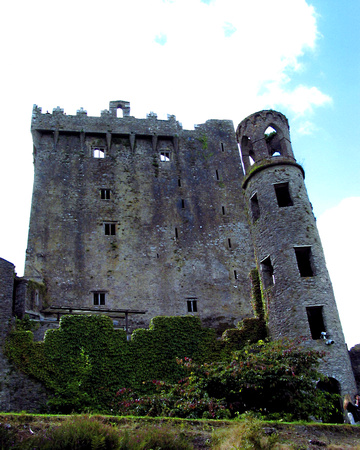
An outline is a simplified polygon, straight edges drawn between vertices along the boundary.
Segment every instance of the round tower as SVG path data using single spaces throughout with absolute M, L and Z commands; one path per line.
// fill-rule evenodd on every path
M 242 121 L 237 128 L 237 139 L 240 145 L 245 175 L 243 182 L 257 264 L 261 278 L 270 335 L 274 340 L 283 337 L 296 338 L 303 337 L 306 343 L 316 349 L 328 351 L 328 355 L 321 368 L 322 372 L 332 379 L 334 389 L 344 393 L 355 394 L 356 386 L 328 272 L 318 231 L 304 182 L 304 170 L 295 160 L 290 140 L 289 125 L 285 116 L 277 111 L 265 110 L 251 115 Z

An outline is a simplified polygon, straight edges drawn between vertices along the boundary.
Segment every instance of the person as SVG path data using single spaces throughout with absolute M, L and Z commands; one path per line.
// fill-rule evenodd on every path
M 349 417 L 350 423 L 353 424 L 360 421 L 360 407 L 355 404 L 351 403 L 351 398 L 349 394 L 346 394 L 344 398 L 344 410 L 348 412 L 349 413 L 351 413 L 352 417 Z M 360 399 L 359 395 L 356 395 L 355 398 L 359 397 L 359 402 L 360 400 Z

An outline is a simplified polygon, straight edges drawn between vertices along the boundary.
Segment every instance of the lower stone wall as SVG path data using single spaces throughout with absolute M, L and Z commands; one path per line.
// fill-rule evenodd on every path
M 356 383 L 358 392 L 360 392 L 360 344 L 357 344 L 357 345 L 351 348 L 349 352 L 352 367 L 355 378 Z

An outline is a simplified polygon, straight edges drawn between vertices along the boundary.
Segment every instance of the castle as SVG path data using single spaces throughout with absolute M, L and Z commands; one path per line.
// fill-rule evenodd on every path
M 321 369 L 332 381 L 331 391 L 355 394 L 356 387 L 316 224 L 304 183 L 304 169 L 296 162 L 291 146 L 288 121 L 280 112 L 268 110 L 253 114 L 242 121 L 235 132 L 232 121 L 212 120 L 185 131 L 173 115 L 166 120 L 158 120 L 156 114 L 150 113 L 145 120 L 130 116 L 130 103 L 113 100 L 100 117 L 91 117 L 81 108 L 75 116 L 67 116 L 59 107 L 45 114 L 35 104 L 31 123 L 35 174 L 24 279 L 16 280 L 13 311 L 21 317 L 25 312 L 42 323 L 43 329 L 56 325 L 63 314 L 105 313 L 112 318 L 115 326 L 124 327 L 129 332 L 140 327 L 147 327 L 151 318 L 160 315 L 198 315 L 204 325 L 221 331 L 233 327 L 244 318 L 252 317 L 250 271 L 256 267 L 260 273 L 269 333 L 272 339 L 304 337 L 308 346 L 329 352 Z M 4 279 L 12 268 L 2 260 L 0 277 Z

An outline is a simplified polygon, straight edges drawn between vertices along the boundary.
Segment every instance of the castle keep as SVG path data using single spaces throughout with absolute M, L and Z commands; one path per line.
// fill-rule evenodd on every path
M 112 317 L 115 326 L 126 327 L 128 332 L 140 327 L 147 327 L 151 318 L 158 315 L 175 316 L 190 314 L 199 316 L 203 324 L 221 331 L 235 327 L 242 319 L 252 317 L 250 270 L 259 269 L 269 334 L 274 339 L 283 337 L 304 338 L 308 346 L 329 352 L 321 370 L 333 380 L 335 390 L 354 394 L 356 387 L 316 224 L 304 183 L 304 170 L 295 160 L 290 140 L 288 120 L 281 113 L 271 110 L 255 113 L 242 121 L 235 132 L 232 121 L 212 120 L 185 131 L 173 115 L 161 121 L 152 112 L 145 120 L 130 116 L 130 103 L 114 100 L 100 117 L 89 117 L 82 108 L 74 116 L 68 116 L 58 107 L 50 115 L 34 105 L 31 128 L 33 141 L 35 175 L 24 281 L 19 280 L 14 308 L 29 314 L 31 318 L 55 325 L 62 314 L 104 313 Z

